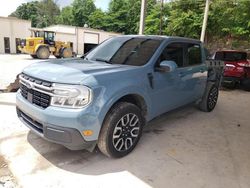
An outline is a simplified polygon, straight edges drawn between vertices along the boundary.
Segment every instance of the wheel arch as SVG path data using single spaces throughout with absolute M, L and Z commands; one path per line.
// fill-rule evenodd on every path
M 38 44 L 37 46 L 36 44 L 35 51 L 36 54 L 38 50 L 42 47 L 46 47 L 49 51 L 50 52 L 49 46 L 45 44 Z

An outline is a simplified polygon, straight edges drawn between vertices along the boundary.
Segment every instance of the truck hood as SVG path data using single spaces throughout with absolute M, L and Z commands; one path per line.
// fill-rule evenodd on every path
M 65 60 L 53 60 L 35 63 L 27 67 L 23 70 L 23 74 L 24 73 L 35 78 L 36 78 L 55 83 L 78 84 L 84 84 L 88 80 L 95 80 L 100 75 L 107 74 L 111 74 L 137 68 L 134 66 L 120 65 L 116 65 L 108 64 L 103 62 L 89 61 L 84 60 L 80 58 L 72 58 Z

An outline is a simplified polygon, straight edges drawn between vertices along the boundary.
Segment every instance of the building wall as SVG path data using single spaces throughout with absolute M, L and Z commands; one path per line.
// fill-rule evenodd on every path
M 84 45 L 85 43 L 92 44 L 98 44 L 111 37 L 120 35 L 122 34 L 117 33 L 107 32 L 100 30 L 93 29 L 89 28 L 85 28 L 72 26 L 60 25 L 53 25 L 55 26 L 50 26 L 44 29 L 46 29 L 57 32 L 56 33 L 55 40 L 58 40 L 66 42 L 73 42 L 73 51 L 77 53 L 78 54 L 83 54 L 84 52 Z
M 22 20 L 14 18 L 8 17 L 0 17 L 0 26 L 1 30 L 0 35 L 0 53 L 5 53 L 4 41 L 4 37 L 9 37 L 10 41 L 10 53 L 16 53 L 16 38 L 24 39 L 25 38 L 28 36 L 30 36 L 31 32 L 30 33 L 29 28 L 31 28 L 31 23 L 30 21 Z
M 116 36 L 122 34 L 117 33 L 107 32 L 100 30 L 72 26 L 60 25 L 53 25 L 43 29 L 56 32 L 55 40 L 59 41 L 68 42 L 73 42 L 73 51 L 79 54 L 84 54 L 84 47 L 86 47 L 86 43 L 92 45 L 96 45 L 111 37 Z M 5 53 L 4 42 L 4 37 L 9 37 L 10 41 L 10 53 L 16 53 L 16 38 L 24 39 L 32 35 L 30 30 L 31 26 L 31 21 L 24 20 L 8 17 L 0 17 L 0 29 L 1 27 L 0 36 L 0 53 Z

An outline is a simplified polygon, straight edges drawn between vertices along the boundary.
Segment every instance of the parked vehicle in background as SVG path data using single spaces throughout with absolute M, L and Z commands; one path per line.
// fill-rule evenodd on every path
M 219 60 L 221 60 L 225 62 L 225 67 L 222 84 L 224 86 L 232 89 L 236 87 L 237 84 L 241 84 L 245 90 L 246 90 L 250 91 L 250 62 L 247 58 L 247 53 L 243 51 L 229 50 L 224 50 L 220 51 L 217 51 L 214 55 L 214 59 Z
M 88 53 L 83 59 L 79 58 L 61 60 L 57 60 L 34 64 L 24 69 L 20 77 L 21 86 L 17 96 L 17 112 L 19 119 L 34 132 L 49 141 L 61 144 L 72 150 L 85 149 L 92 151 L 97 144 L 100 150 L 109 157 L 123 157 L 134 149 L 139 140 L 145 123 L 166 112 L 190 103 L 196 103 L 202 111 L 211 112 L 217 104 L 222 67 L 207 66 L 203 44 L 199 41 L 185 38 L 156 36 L 121 36 L 107 40 Z M 210 66 L 216 61 L 209 61 Z
M 22 53 L 30 54 L 32 58 L 47 59 L 48 59 L 50 55 L 54 55 L 57 58 L 68 58 L 74 56 L 70 42 L 55 41 L 54 39 L 56 33 L 52 31 L 48 31 L 41 29 L 36 29 L 38 28 L 34 29 L 31 29 L 32 33 L 32 37 L 29 37 L 21 40 L 21 43 L 18 48 Z

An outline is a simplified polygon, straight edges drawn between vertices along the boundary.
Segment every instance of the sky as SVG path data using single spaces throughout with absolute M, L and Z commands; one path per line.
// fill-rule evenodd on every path
M 5 2 L 0 6 L 0 16 L 7 16 L 16 10 L 17 7 L 23 3 L 25 3 L 30 1 L 32 0 L 0 0 Z M 110 0 L 95 0 L 95 4 L 97 8 L 100 8 L 105 11 L 106 10 L 107 10 Z M 72 0 L 57 0 L 58 3 L 60 7 L 63 7 L 69 5 L 74 1 Z

